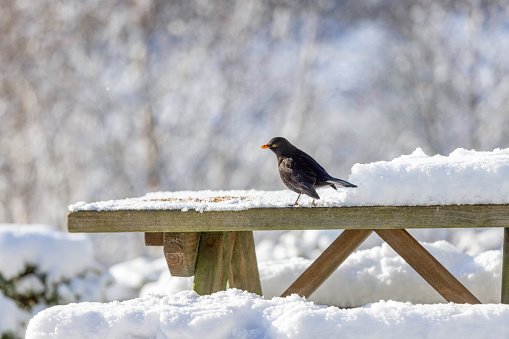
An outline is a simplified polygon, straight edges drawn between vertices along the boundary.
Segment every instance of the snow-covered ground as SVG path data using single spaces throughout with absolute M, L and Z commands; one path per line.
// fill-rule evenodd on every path
M 230 290 L 207 296 L 198 296 L 194 291 L 186 291 L 170 296 L 157 295 L 122 302 L 102 303 L 84 303 L 52 307 L 34 318 L 30 323 L 27 338 L 143 338 L 360 338 L 506 338 L 509 333 L 509 305 L 469 305 L 447 304 L 421 305 L 390 301 L 371 303 L 359 308 L 347 309 L 317 305 L 295 295 L 285 298 L 266 299 L 238 290 Z
M 97 300 L 102 302 L 82 302 L 48 308 L 35 315 L 28 329 L 27 338 L 84 338 L 97 337 L 120 338 L 128 336 L 141 337 L 166 337 L 249 338 L 307 337 L 314 328 L 319 327 L 318 337 L 329 337 L 332 332 L 354 337 L 391 337 L 413 329 L 423 337 L 441 337 L 453 333 L 458 336 L 458 328 L 468 324 L 471 337 L 483 337 L 488 329 L 503 333 L 509 329 L 509 305 L 492 305 L 472 306 L 448 304 L 386 244 L 355 252 L 307 301 L 299 297 L 277 298 L 312 261 L 301 258 L 261 261 L 259 267 L 264 298 L 238 291 L 220 292 L 208 297 L 200 297 L 191 292 L 192 278 L 170 277 L 164 258 L 156 259 L 140 258 L 115 265 L 90 279 L 87 284 L 72 283 L 80 277 L 71 278 L 70 285 L 60 281 L 61 286 L 67 286 L 66 295 L 76 295 L 75 286 L 88 285 L 88 290 L 81 288 L 82 297 L 65 301 Z M 463 253 L 444 240 L 423 245 L 484 303 L 499 303 L 500 286 L 501 250 L 482 251 L 477 256 Z M 51 267 L 56 271 L 61 271 L 79 251 L 56 246 L 53 240 L 41 239 L 38 233 L 24 230 L 13 244 L 23 251 L 37 240 L 39 248 L 58 253 L 52 259 L 42 256 L 33 258 L 29 263 L 40 267 Z M 46 305 L 41 305 L 31 313 L 16 308 L 11 299 L 3 297 L 0 301 L 0 313 L 9 317 L 2 317 L 2 330 L 17 328 L 18 333 L 23 330 L 21 325 Z M 88 263 L 82 267 L 86 269 L 96 266 L 93 258 L 85 256 Z M 494 240 L 501 244 L 502 232 L 490 233 Z M 54 239 L 63 239 L 74 236 L 55 232 Z M 344 307 L 326 307 L 319 304 Z M 97 281 L 109 281 L 99 285 Z
M 388 246 L 375 237 L 348 258 L 340 268 L 307 300 L 294 296 L 282 299 L 278 297 L 311 262 L 341 231 L 279 231 L 255 232 L 256 248 L 264 298 L 237 290 L 216 293 L 210 296 L 199 296 L 192 292 L 192 278 L 170 277 L 164 259 L 140 257 L 105 268 L 97 263 L 89 236 L 65 233 L 40 226 L 2 225 L 0 229 L 0 333 L 10 333 L 22 337 L 29 319 L 27 338 L 122 338 L 127 337 L 178 338 L 256 338 L 363 337 L 378 338 L 409 337 L 435 338 L 456 337 L 480 338 L 509 336 L 509 305 L 500 305 L 502 229 L 466 230 L 411 230 L 417 239 L 486 305 L 449 305 Z M 509 203 L 509 186 L 503 179 L 509 175 L 509 150 L 482 152 L 457 150 L 449 156 L 427 156 L 418 150 L 411 155 L 400 157 L 392 161 L 354 166 L 349 180 L 359 185 L 357 190 L 320 190 L 322 206 L 335 206 L 376 204 Z M 138 199 L 72 205 L 69 209 L 166 208 L 170 205 L 181 210 L 242 209 L 262 206 L 285 207 L 295 198 L 291 192 L 227 191 L 205 191 L 199 192 L 155 193 Z
M 86 235 L 65 233 L 44 225 L 18 225 L 0 224 L 0 336 L 8 332 L 22 334 L 29 319 L 41 310 L 53 305 L 82 301 L 107 301 L 112 299 L 107 297 L 110 286 L 116 290 L 114 286 L 115 281 L 108 271 L 99 265 L 94 258 L 92 244 Z

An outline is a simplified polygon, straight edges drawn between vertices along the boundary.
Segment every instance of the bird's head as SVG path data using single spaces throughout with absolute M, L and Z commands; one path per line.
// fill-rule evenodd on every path
M 265 149 L 267 148 L 273 151 L 278 156 L 285 153 L 287 151 L 291 149 L 295 148 L 289 141 L 282 137 L 274 137 L 266 144 L 260 147 L 261 149 Z

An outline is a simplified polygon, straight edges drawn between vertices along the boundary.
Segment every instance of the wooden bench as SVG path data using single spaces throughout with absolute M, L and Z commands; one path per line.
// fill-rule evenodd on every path
M 227 285 L 262 295 L 252 231 L 264 230 L 306 230 L 345 229 L 340 235 L 281 296 L 285 296 L 295 293 L 308 298 L 373 231 L 386 242 L 412 267 L 448 302 L 477 304 L 481 302 L 416 241 L 405 229 L 416 228 L 463 228 L 504 227 L 501 303 L 509 303 L 509 205 L 499 205 L 458 205 L 432 206 L 300 208 L 258 208 L 239 211 L 214 211 L 206 212 L 170 210 L 77 211 L 68 213 L 68 231 L 73 232 L 145 232 L 145 243 L 149 246 L 162 246 L 172 276 L 194 276 L 194 291 L 203 295 L 226 289 Z

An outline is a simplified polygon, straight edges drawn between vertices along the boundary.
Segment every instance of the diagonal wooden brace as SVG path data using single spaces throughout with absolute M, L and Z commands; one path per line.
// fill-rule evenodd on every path
M 358 246 L 372 233 L 372 230 L 344 230 L 336 240 L 313 262 L 307 270 L 302 273 L 299 277 L 280 297 L 284 297 L 295 294 L 308 298 L 311 294 L 315 292 L 318 287 L 322 285 L 325 280 L 344 262 L 349 255 L 353 253 Z
M 465 287 L 416 240 L 404 229 L 381 229 L 374 231 L 390 246 L 419 274 L 448 302 L 476 304 L 482 303 Z

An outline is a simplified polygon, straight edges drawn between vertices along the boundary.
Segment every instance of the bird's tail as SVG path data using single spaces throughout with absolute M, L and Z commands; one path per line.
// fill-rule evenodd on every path
M 325 182 L 332 184 L 337 184 L 345 187 L 349 187 L 353 188 L 357 187 L 357 186 L 353 184 L 343 180 L 335 178 L 332 178 L 328 180 Z

